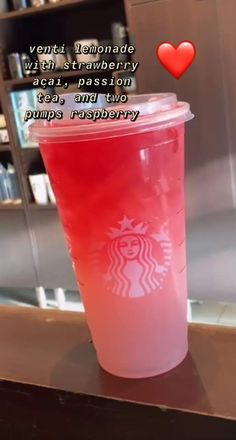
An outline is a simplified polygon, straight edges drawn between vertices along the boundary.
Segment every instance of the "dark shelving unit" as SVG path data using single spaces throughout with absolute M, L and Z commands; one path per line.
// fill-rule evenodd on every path
M 61 2 L 53 4 L 46 4 L 39 7 L 30 7 L 19 10 L 13 10 L 6 12 L 0 14 L 0 20 L 8 20 L 15 19 L 13 20 L 20 19 L 26 17 L 31 17 L 35 15 L 42 14 L 46 14 L 50 12 L 55 12 L 61 10 L 70 8 L 70 7 L 86 5 L 89 3 L 94 3 L 98 1 L 96 0 L 62 0 Z
M 49 203 L 46 205 L 41 205 L 34 203 L 30 203 L 29 205 L 29 209 L 38 210 L 55 210 L 57 209 L 56 205 L 52 204 L 53 203 Z
M 8 211 L 9 210 L 23 210 L 23 204 L 21 203 L 17 204 L 11 203 L 1 203 L 0 201 L 0 210 Z
M 39 152 L 39 148 L 37 147 L 29 147 L 27 148 L 22 148 L 21 147 L 20 152 L 22 155 L 27 154 L 33 153 L 35 152 Z
M 9 258 L 18 253 L 14 262 L 14 272 L 7 264 L 7 256 L 0 272 L 0 286 L 21 287 L 32 287 L 43 286 L 47 288 L 62 287 L 66 289 L 75 289 L 76 285 L 62 228 L 59 220 L 56 206 L 50 203 L 46 205 L 37 205 L 34 201 L 28 177 L 35 163 L 43 164 L 39 148 L 21 148 L 16 128 L 10 97 L 10 92 L 33 87 L 33 78 L 59 78 L 68 79 L 69 84 L 74 82 L 79 76 L 92 75 L 106 75 L 112 73 L 100 71 L 52 71 L 29 77 L 14 79 L 10 77 L 7 60 L 7 55 L 14 52 L 27 52 L 30 45 L 65 44 L 72 47 L 74 41 L 81 39 L 94 37 L 100 40 L 111 39 L 111 23 L 115 21 L 127 22 L 123 0 L 63 0 L 54 4 L 47 4 L 40 7 L 31 7 L 16 11 L 10 11 L 0 14 L 0 97 L 1 109 L 5 116 L 9 137 L 9 144 L 0 144 L 0 157 L 8 154 L 16 170 L 20 188 L 22 204 L 0 204 L 0 240 L 3 239 L 6 251 L 10 253 Z M 116 70 L 115 75 L 121 73 Z

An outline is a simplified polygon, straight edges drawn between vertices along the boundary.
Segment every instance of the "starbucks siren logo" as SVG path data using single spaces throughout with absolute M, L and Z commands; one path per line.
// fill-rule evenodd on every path
M 118 222 L 121 226 L 117 228 L 110 228 L 108 234 L 109 240 L 98 245 L 94 262 L 99 260 L 98 254 L 105 250 L 108 260 L 108 267 L 103 277 L 105 284 L 110 291 L 120 296 L 133 298 L 142 297 L 162 288 L 163 281 L 168 271 L 170 264 L 172 252 L 172 247 L 165 223 L 161 228 L 159 233 L 154 233 L 148 234 L 149 225 L 143 222 L 134 224 L 134 220 L 124 216 L 123 220 Z M 156 258 L 155 247 L 158 247 L 158 252 L 159 258 Z

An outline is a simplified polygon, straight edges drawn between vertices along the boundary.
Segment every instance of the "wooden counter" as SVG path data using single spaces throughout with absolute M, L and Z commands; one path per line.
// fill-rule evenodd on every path
M 236 439 L 236 329 L 204 325 L 189 325 L 189 338 L 190 348 L 188 356 L 180 366 L 166 374 L 147 379 L 122 379 L 111 375 L 102 370 L 97 363 L 94 349 L 85 320 L 84 314 L 76 313 L 0 306 L 0 427 L 1 439 L 23 438 L 28 439 L 95 439 L 128 440 L 171 439 Z

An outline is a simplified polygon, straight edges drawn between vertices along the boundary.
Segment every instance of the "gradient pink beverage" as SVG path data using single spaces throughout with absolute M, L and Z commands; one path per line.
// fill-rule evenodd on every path
M 183 360 L 187 352 L 187 311 L 184 191 L 184 122 L 160 130 L 152 129 L 147 132 L 90 140 L 85 138 L 68 142 L 64 136 L 59 140 L 52 137 L 40 146 L 47 170 L 56 196 L 59 212 L 66 236 L 70 253 L 84 304 L 87 319 L 100 365 L 106 370 L 118 376 L 131 377 L 145 377 L 162 373 L 171 369 Z

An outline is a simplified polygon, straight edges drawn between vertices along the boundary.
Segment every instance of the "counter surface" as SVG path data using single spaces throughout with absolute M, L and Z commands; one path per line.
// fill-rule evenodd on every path
M 43 387 L 49 387 L 76 393 L 98 396 L 162 407 L 174 408 L 197 413 L 236 419 L 236 383 L 235 379 L 236 365 L 236 328 L 207 325 L 191 324 L 189 328 L 189 354 L 181 365 L 166 374 L 146 379 L 121 379 L 107 373 L 99 367 L 85 318 L 83 313 L 20 308 L 0 306 L 0 379 L 18 382 L 22 382 Z

